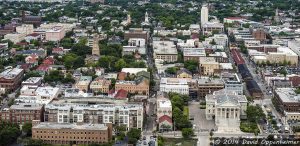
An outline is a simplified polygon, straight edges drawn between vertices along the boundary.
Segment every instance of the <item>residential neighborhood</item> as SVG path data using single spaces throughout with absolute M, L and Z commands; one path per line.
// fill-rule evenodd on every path
M 90 146 L 198 146 L 249 145 L 270 146 L 281 145 L 300 146 L 300 72 L 299 59 L 300 51 L 300 1 L 290 0 L 235 0 L 205 0 L 85 0 L 81 1 L 65 0 L 2 0 L 0 6 L 0 146 L 33 146 L 56 145 Z

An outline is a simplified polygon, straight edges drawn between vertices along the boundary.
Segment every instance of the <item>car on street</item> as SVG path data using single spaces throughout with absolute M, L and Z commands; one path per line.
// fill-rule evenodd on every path
M 143 142 L 143 145 L 147 145 L 147 141 L 145 139 Z
M 146 136 L 143 136 L 143 140 L 146 140 Z

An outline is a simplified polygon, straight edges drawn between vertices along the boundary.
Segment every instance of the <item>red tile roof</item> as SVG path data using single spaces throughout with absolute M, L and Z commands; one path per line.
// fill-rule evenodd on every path
M 119 89 L 114 97 L 117 99 L 123 99 L 127 98 L 127 96 L 128 92 L 126 90 L 122 89 L 120 89 L 120 91 Z
M 172 123 L 172 119 L 167 115 L 163 115 L 165 116 L 161 116 L 159 119 L 159 123 L 166 121 L 170 123 Z
M 47 72 L 49 68 L 49 65 L 43 64 L 41 64 L 41 66 L 40 64 L 36 70 L 39 71 L 43 71 Z
M 46 58 L 43 62 L 43 64 L 49 65 L 53 65 L 55 60 L 51 57 Z

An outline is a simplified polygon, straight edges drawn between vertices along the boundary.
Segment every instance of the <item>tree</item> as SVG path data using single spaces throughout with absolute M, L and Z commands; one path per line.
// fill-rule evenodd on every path
M 280 74 L 283 74 L 286 78 L 287 72 L 288 71 L 284 68 L 281 68 L 280 70 Z
M 176 67 L 170 67 L 166 69 L 165 72 L 169 74 L 175 75 L 178 70 L 178 68 Z
M 247 115 L 248 121 L 253 122 L 257 122 L 261 119 L 266 117 L 261 107 L 260 106 L 256 106 L 250 105 L 247 107 L 246 113 Z
M 121 71 L 122 68 L 126 67 L 126 61 L 125 63 L 124 59 L 119 59 L 115 64 L 115 68 L 117 71 Z
M 26 122 L 28 123 L 23 124 L 22 128 L 22 132 L 27 136 L 31 136 L 32 134 L 32 123 Z
M 184 62 L 184 67 L 193 73 L 193 74 L 197 72 L 198 68 L 199 62 L 195 60 L 189 60 Z
M 188 139 L 192 137 L 194 134 L 193 129 L 191 128 L 183 128 L 182 131 L 182 135 L 184 139 Z
M 131 144 L 136 144 L 136 143 L 140 137 L 141 135 L 141 130 L 135 128 L 131 128 L 128 132 L 127 135 L 128 139 L 128 143 Z
M 9 145 L 17 140 L 17 138 L 20 134 L 20 130 L 18 125 L 16 124 L 15 124 L 8 122 L 0 121 L 0 145 L 3 146 Z
M 30 72 L 26 73 L 23 79 L 24 80 L 26 80 L 31 77 L 41 77 L 41 75 L 36 71 L 28 71 Z

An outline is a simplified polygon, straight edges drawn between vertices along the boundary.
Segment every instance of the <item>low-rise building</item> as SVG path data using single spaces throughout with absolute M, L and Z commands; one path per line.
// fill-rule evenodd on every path
M 92 80 L 92 76 L 81 76 L 75 85 L 75 87 L 81 91 L 87 92 L 89 90 L 89 86 Z
M 183 78 L 161 78 L 160 85 L 160 91 L 163 92 L 167 92 L 167 93 L 171 92 L 187 95 L 189 94 L 189 88 L 188 84 L 187 79 Z
M 201 57 L 205 57 L 206 55 L 205 49 L 203 48 L 183 48 L 183 53 L 184 61 L 192 60 L 199 61 L 200 56 Z
M 65 33 L 66 33 L 64 28 L 60 26 L 55 26 L 57 27 L 53 27 L 52 29 L 46 31 L 45 35 L 45 39 L 48 41 L 59 41 L 65 37 Z
M 160 59 L 167 62 L 176 62 L 178 58 L 178 55 L 176 45 L 171 41 L 153 41 L 153 55 L 154 59 Z
M 198 84 L 198 98 L 202 99 L 205 98 L 206 95 L 209 94 L 214 93 L 212 92 L 217 91 L 223 89 L 224 89 L 224 83 L 221 79 L 217 78 L 208 78 L 202 77 L 204 78 L 197 79 L 198 83 L 197 86 Z
M 184 68 L 182 68 L 176 72 L 176 77 L 179 78 L 192 78 L 193 76 L 193 74 L 188 70 Z
M 124 38 L 125 40 L 129 40 L 131 38 L 141 38 L 145 40 L 147 44 L 148 42 L 149 36 L 149 32 L 145 30 L 144 30 L 141 28 L 130 28 L 129 30 L 124 32 Z
M 237 95 L 237 93 L 224 90 L 219 90 L 221 91 L 216 91 L 212 94 L 206 95 L 205 99 L 206 103 L 206 109 L 205 111 L 207 120 L 212 120 L 214 119 L 218 128 L 218 132 L 240 132 L 240 119 L 245 119 L 246 117 L 247 103 L 247 99 L 245 95 Z
M 166 93 L 162 92 L 158 92 L 157 99 L 157 110 L 156 108 L 157 114 L 158 126 L 160 131 L 169 131 L 173 129 L 172 114 L 172 105 L 170 100 L 166 97 Z
M 112 124 L 94 124 L 88 123 L 84 124 L 68 123 L 67 124 L 63 123 L 53 123 L 41 122 L 37 121 L 33 121 L 32 125 L 32 139 L 36 140 L 40 140 L 47 144 L 64 145 L 74 144 L 78 145 L 99 144 L 108 143 L 112 138 Z
M 200 74 L 203 75 L 210 76 L 214 76 L 215 74 L 215 70 L 219 70 L 220 65 L 219 62 L 218 63 L 214 57 L 201 57 L 199 60 L 199 64 Z
M 8 33 L 10 34 L 6 34 L 4 37 L 4 39 L 9 40 L 16 44 L 16 43 L 20 42 L 25 39 L 26 34 L 25 36 L 25 34 L 15 33 Z
M 22 82 L 22 86 L 26 85 L 29 86 L 34 86 L 38 87 L 40 84 L 41 86 L 42 80 L 44 78 L 40 77 L 31 77 L 26 80 Z
M 145 39 L 141 38 L 131 38 L 128 40 L 128 44 L 127 46 L 123 46 L 123 50 L 122 54 L 125 55 L 129 55 L 127 54 L 131 55 L 137 52 L 141 54 L 146 54 L 147 50 L 146 52 L 146 43 Z
M 18 124 L 23 124 L 29 122 L 30 122 L 33 120 L 43 120 L 43 117 L 44 107 L 42 104 L 32 103 L 17 103 L 8 108 L 4 109 L 0 112 L 1 118 L 1 120 L 6 121 L 7 121 Z
M 209 35 L 215 33 L 223 33 L 224 31 L 224 25 L 222 23 L 216 22 L 208 22 L 204 24 L 201 26 L 202 31 L 202 35 Z
M 21 88 L 21 93 L 19 97 L 15 99 L 16 102 L 27 103 L 48 104 L 54 99 L 58 97 L 60 90 L 60 89 L 56 87 L 46 86 L 45 87 L 29 86 L 26 85 Z
M 34 29 L 32 24 L 22 24 L 21 26 L 17 26 L 16 28 L 16 32 L 20 34 L 23 34 L 28 35 L 33 33 L 33 29 Z
M 119 90 L 123 89 L 130 93 L 134 94 L 145 95 L 149 95 L 149 86 L 150 84 L 149 79 L 147 79 L 143 77 L 139 77 L 137 78 L 133 81 L 128 81 L 120 80 L 116 82 L 115 86 L 115 90 Z
M 228 91 L 233 91 L 237 93 L 239 95 L 243 95 L 243 84 L 239 78 L 239 75 L 238 77 L 237 73 L 232 74 L 232 73 L 225 72 L 221 74 L 221 77 L 224 82 L 225 89 Z
M 109 80 L 108 80 L 101 78 L 97 77 L 99 78 L 94 79 L 91 83 L 90 85 L 90 89 L 95 93 L 97 92 L 98 93 L 108 93 L 110 85 L 111 85 L 111 81 Z
M 6 92 L 6 91 L 10 92 L 17 89 L 20 85 L 21 84 L 24 73 L 24 69 L 14 68 L 12 69 L 8 69 L 0 73 L 0 88 L 3 90 L 0 90 Z
M 300 106 L 300 95 L 296 93 L 295 92 L 296 89 L 294 88 L 276 88 L 274 94 L 274 99 L 275 103 L 274 105 L 282 114 L 286 115 L 287 119 L 285 120 L 300 120 L 300 114 L 299 110 Z

